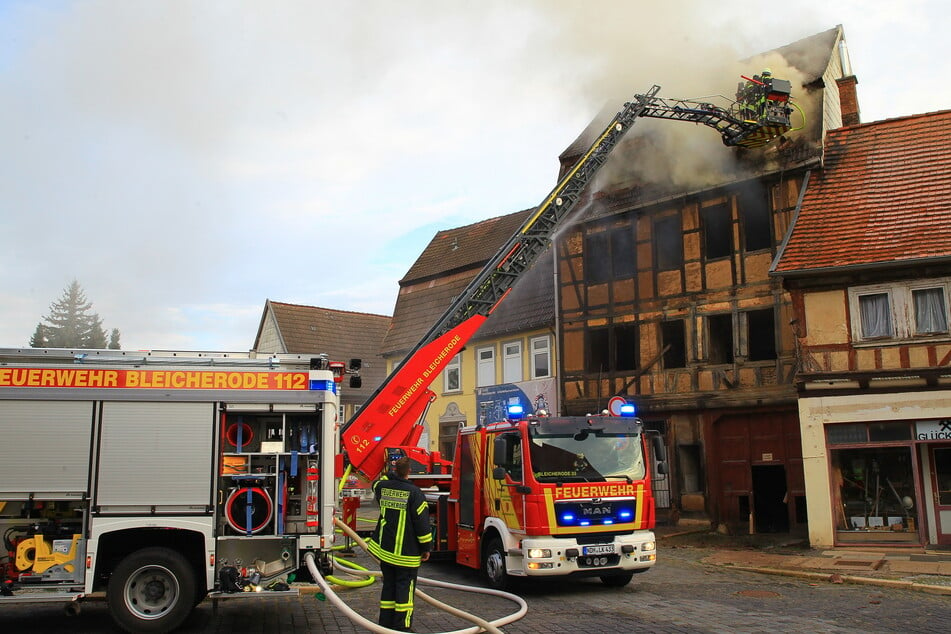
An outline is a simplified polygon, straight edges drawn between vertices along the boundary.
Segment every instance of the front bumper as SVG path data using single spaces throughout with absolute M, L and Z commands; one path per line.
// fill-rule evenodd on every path
M 609 537 L 595 543 L 579 544 L 576 538 L 560 538 L 548 537 L 523 539 L 519 548 L 509 549 L 506 554 L 506 570 L 511 576 L 530 577 L 563 576 L 598 576 L 627 571 L 645 571 L 656 563 L 656 540 L 652 531 L 639 531 L 632 534 Z

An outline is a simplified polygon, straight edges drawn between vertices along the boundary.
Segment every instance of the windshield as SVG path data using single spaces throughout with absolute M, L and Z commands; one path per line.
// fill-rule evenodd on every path
M 632 481 L 642 479 L 645 475 L 644 460 L 639 435 L 604 435 L 597 433 L 585 433 L 572 436 L 535 436 L 531 438 L 530 455 L 533 474 L 538 482 L 575 481 L 595 482 L 617 479 Z

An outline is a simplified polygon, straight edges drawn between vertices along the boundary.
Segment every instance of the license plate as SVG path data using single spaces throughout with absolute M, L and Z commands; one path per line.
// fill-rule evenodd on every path
M 604 545 L 595 545 L 583 547 L 583 554 L 586 555 L 615 554 L 615 546 L 612 544 L 606 544 Z

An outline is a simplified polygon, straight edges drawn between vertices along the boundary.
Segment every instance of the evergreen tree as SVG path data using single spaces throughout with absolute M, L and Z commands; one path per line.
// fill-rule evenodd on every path
M 96 348 L 107 348 L 107 336 L 102 324 L 102 320 L 97 313 L 91 312 L 92 303 L 88 301 L 78 281 L 74 280 L 66 289 L 61 298 L 50 305 L 50 313 L 38 325 L 30 341 L 30 347 L 71 348 L 85 349 Z M 109 342 L 109 348 L 119 349 L 119 329 L 113 329 Z

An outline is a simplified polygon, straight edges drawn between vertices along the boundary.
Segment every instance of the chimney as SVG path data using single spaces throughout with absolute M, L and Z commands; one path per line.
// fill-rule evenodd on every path
M 839 56 L 843 77 L 836 80 L 838 86 L 842 123 L 845 127 L 859 124 L 860 120 L 856 89 L 857 79 L 853 73 L 846 43 L 843 38 L 839 43 L 838 48 Z
M 840 106 L 843 126 L 850 126 L 860 124 L 860 119 L 856 88 L 857 82 L 857 78 L 853 75 L 836 79 L 838 87 Z

